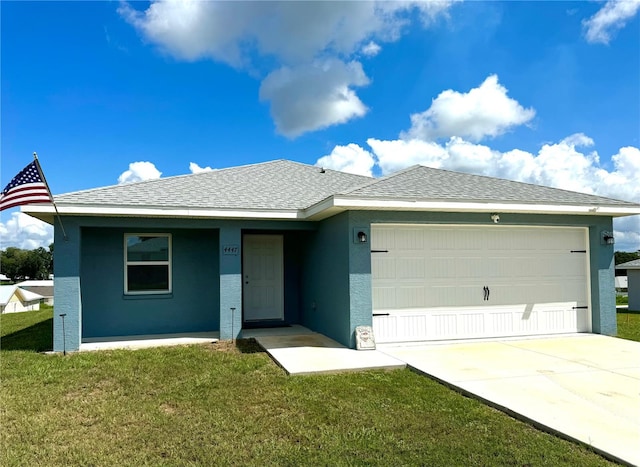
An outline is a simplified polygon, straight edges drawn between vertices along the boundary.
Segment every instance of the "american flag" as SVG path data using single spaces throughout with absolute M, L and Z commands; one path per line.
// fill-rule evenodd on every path
M 14 177 L 4 189 L 1 194 L 0 199 L 0 211 L 16 206 L 35 203 L 53 202 L 47 186 L 41 175 L 37 165 L 37 161 L 33 161 Z

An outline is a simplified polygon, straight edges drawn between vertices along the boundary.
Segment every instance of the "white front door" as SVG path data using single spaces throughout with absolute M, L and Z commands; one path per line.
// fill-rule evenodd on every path
M 252 235 L 243 236 L 243 306 L 245 322 L 269 320 L 284 320 L 283 260 L 283 235 Z

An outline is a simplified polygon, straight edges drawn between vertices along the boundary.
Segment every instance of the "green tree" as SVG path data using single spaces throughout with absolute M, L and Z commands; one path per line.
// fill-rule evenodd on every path
M 640 258 L 640 256 L 639 252 L 628 252 L 616 251 L 614 254 L 615 263 L 616 265 L 624 263 L 635 260 Z
M 5 275 L 14 282 L 20 275 L 20 269 L 22 261 L 21 256 L 22 256 L 21 252 L 23 251 L 18 248 L 13 247 L 9 247 L 5 250 L 0 252 L 0 269 L 4 275 Z
M 38 280 L 47 279 L 53 270 L 53 243 L 48 250 L 42 247 L 32 250 L 24 250 L 14 247 L 9 247 L 5 250 L 0 252 L 0 270 L 10 279 L 14 282 L 28 278 Z

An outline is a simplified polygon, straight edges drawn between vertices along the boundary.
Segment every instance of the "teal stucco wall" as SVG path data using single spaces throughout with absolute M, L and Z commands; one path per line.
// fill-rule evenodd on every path
M 64 238 L 58 225 L 55 226 L 55 256 L 54 263 L 55 285 L 54 351 L 78 350 L 83 338 L 93 338 L 130 335 L 202 331 L 219 331 L 222 339 L 241 337 L 242 321 L 242 232 L 283 233 L 285 240 L 285 319 L 294 324 L 300 321 L 301 274 L 307 231 L 317 228 L 315 223 L 288 221 L 247 221 L 199 219 L 169 219 L 64 217 L 63 221 L 68 236 Z M 171 233 L 173 254 L 172 270 L 173 286 L 172 294 L 124 295 L 124 233 L 146 233 Z M 224 247 L 231 245 L 240 247 L 234 254 L 224 254 Z M 63 332 L 61 313 L 65 315 Z
M 304 261 L 303 275 L 302 324 L 311 329 L 321 333 L 345 345 L 351 345 L 350 324 L 350 304 L 349 253 L 351 238 L 349 231 L 349 213 L 342 213 L 320 222 L 316 231 L 310 234 Z
M 81 267 L 82 303 L 83 307 L 82 338 L 168 333 L 217 331 L 219 327 L 219 306 L 220 300 L 218 274 L 218 230 L 212 229 L 193 230 L 189 229 L 163 229 L 162 233 L 171 233 L 173 251 L 171 264 L 172 282 L 172 292 L 167 294 L 135 295 L 124 295 L 124 250 L 123 239 L 125 233 L 152 233 L 157 231 L 146 229 L 138 229 L 133 232 L 129 229 L 117 228 L 88 228 L 82 228 Z
M 83 337 L 207 330 L 219 330 L 221 339 L 242 337 L 242 233 L 282 233 L 284 237 L 285 289 L 285 320 L 289 323 L 299 323 L 354 348 L 354 329 L 361 325 L 372 325 L 370 229 L 374 223 L 492 224 L 489 214 L 370 211 L 344 212 L 318 222 L 185 219 L 93 218 L 71 217 L 62 219 L 68 236 L 65 240 L 56 224 L 55 231 L 55 288 L 54 351 L 77 350 Z M 580 226 L 588 228 L 592 327 L 593 332 L 615 335 L 616 327 L 613 257 L 613 246 L 602 243 L 602 231 L 612 231 L 612 218 L 591 216 L 501 214 L 501 225 Z M 169 232 L 173 234 L 174 270 L 174 290 L 170 297 L 123 297 L 123 232 Z M 364 244 L 354 240 L 358 230 L 367 231 L 370 240 Z M 225 246 L 239 246 L 238 254 L 223 254 Z M 60 314 L 66 314 L 64 340 Z
M 58 352 L 76 350 L 80 347 L 81 337 L 82 309 L 80 282 L 80 257 L 81 239 L 80 228 L 73 218 L 64 222 L 66 238 L 57 224 L 54 230 L 54 304 L 55 302 L 53 321 L 53 349 Z

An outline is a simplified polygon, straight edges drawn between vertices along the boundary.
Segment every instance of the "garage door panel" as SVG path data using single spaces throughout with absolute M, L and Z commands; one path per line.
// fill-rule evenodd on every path
M 395 258 L 391 257 L 380 257 L 380 255 L 376 255 L 372 261 L 375 265 L 375 269 L 376 279 L 381 282 L 388 279 L 395 280 L 396 278 L 396 263 Z
M 466 306 L 470 304 L 481 304 L 483 296 L 482 287 L 476 285 L 458 286 L 449 284 L 447 285 L 436 285 L 428 288 L 426 297 L 425 306 L 434 307 L 459 306 Z
M 481 247 L 482 240 L 478 235 L 476 230 L 470 229 L 461 234 L 454 228 L 440 228 L 432 230 L 430 235 L 426 237 L 430 243 L 430 248 L 436 250 L 474 251 Z
M 372 255 L 373 299 L 374 310 L 388 311 L 388 316 L 374 317 L 374 331 L 379 342 L 519 335 L 566 332 L 590 331 L 590 311 L 584 308 L 588 303 L 588 255 L 570 252 L 586 250 L 586 230 L 581 228 L 549 228 L 433 226 L 421 225 L 411 226 L 373 225 L 372 230 L 372 246 L 388 253 Z M 489 287 L 490 295 L 485 297 L 484 286 Z
M 372 249 L 377 250 L 381 250 L 388 249 L 395 250 L 395 233 L 394 229 L 388 228 L 377 228 L 375 235 L 371 235 L 371 245 Z
M 395 269 L 395 277 L 399 279 L 413 280 L 418 279 L 424 282 L 425 276 L 425 260 L 421 257 L 412 257 L 408 258 L 405 258 L 401 261 L 396 261 L 394 265 Z
M 573 310 L 565 304 L 535 306 L 523 304 L 518 306 L 486 308 L 482 309 L 474 308 L 453 310 L 435 309 L 406 311 L 400 310 L 390 310 L 389 314 L 384 316 L 374 316 L 374 330 L 377 342 L 382 343 L 433 340 L 520 336 L 544 334 L 572 333 L 587 323 L 588 316 L 585 310 Z
M 476 256 L 463 256 L 461 257 L 434 257 L 424 260 L 425 270 L 425 278 L 432 279 L 447 279 L 460 278 L 465 279 L 482 278 L 483 259 Z
M 472 312 L 470 313 L 462 313 L 456 316 L 456 326 L 457 324 L 456 334 L 471 337 L 477 335 L 485 334 L 486 320 L 485 312 Z
M 425 302 L 425 285 L 421 285 L 409 286 L 411 285 L 397 288 L 396 293 L 396 302 L 395 307 L 402 308 L 415 308 L 423 306 Z
M 396 287 L 376 287 L 373 291 L 372 296 L 373 302 L 376 303 L 376 307 L 374 311 L 375 314 L 375 310 L 385 310 L 397 308 L 395 304 L 396 302 Z
M 401 250 L 420 250 L 424 249 L 424 238 L 423 240 L 424 233 L 423 229 L 415 228 L 401 228 L 397 230 L 395 235 L 396 249 Z
M 494 330 L 496 334 L 503 335 L 514 335 L 514 313 L 511 311 L 503 311 L 501 312 L 489 312 L 488 316 L 490 327 Z
M 540 313 L 540 320 L 539 322 L 540 330 L 544 332 L 550 332 L 556 329 L 566 329 L 566 324 L 574 320 L 570 318 L 565 318 L 565 313 L 560 309 L 550 309 L 546 310 L 542 310 Z

